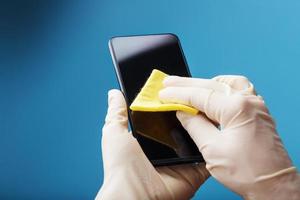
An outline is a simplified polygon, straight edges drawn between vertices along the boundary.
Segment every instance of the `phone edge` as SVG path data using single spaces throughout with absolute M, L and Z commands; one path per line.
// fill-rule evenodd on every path
M 121 78 L 118 64 L 117 63 L 115 57 L 115 53 L 113 47 L 112 41 L 114 38 L 125 37 L 145 36 L 156 35 L 170 35 L 176 38 L 176 40 L 178 43 L 187 71 L 189 75 L 189 77 L 192 77 L 186 58 L 182 48 L 181 42 L 179 38 L 176 34 L 172 33 L 160 33 L 156 34 L 143 34 L 133 35 L 115 36 L 111 37 L 108 42 L 109 49 L 113 63 L 117 78 L 118 82 L 118 84 L 121 90 L 126 101 L 128 116 L 130 127 L 132 131 L 132 134 L 135 138 L 136 136 L 134 129 L 134 125 L 133 127 L 132 122 L 129 112 L 130 112 L 129 109 L 128 100 L 125 94 L 125 91 L 122 84 L 123 84 L 122 78 Z M 165 166 L 169 165 L 186 164 L 190 163 L 191 164 L 205 163 L 203 156 L 194 156 L 196 157 L 186 158 L 175 158 L 159 160 L 148 160 L 155 166 Z

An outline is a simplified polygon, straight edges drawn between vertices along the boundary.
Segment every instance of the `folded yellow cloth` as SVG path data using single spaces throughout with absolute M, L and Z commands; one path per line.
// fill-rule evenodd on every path
M 182 104 L 172 103 L 163 103 L 159 98 L 159 92 L 163 87 L 163 82 L 164 78 L 168 76 L 168 75 L 158 70 L 154 69 L 143 87 L 139 93 L 130 106 L 131 111 L 143 111 L 152 112 L 173 111 L 177 111 L 177 110 L 186 112 L 195 115 L 198 113 L 198 110 L 194 108 Z

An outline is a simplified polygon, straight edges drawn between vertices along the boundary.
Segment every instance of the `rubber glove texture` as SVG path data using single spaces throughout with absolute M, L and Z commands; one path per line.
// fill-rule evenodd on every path
M 158 97 L 159 92 L 163 87 L 163 83 L 164 78 L 168 76 L 168 75 L 156 69 L 154 69 L 150 75 L 146 82 L 130 106 L 131 111 L 143 111 L 152 112 L 173 111 L 180 110 L 192 114 L 196 115 L 199 111 L 194 108 L 192 108 L 182 104 L 168 103 L 162 103 L 159 99 L 159 95 Z
M 167 199 L 165 200 L 174 199 L 179 200 L 190 199 L 194 194 L 202 183 L 210 176 L 204 165 L 186 165 L 155 167 L 152 165 L 143 152 L 138 142 L 128 130 L 128 122 L 126 105 L 125 100 L 122 94 L 119 90 L 110 90 L 108 98 L 108 111 L 102 131 L 102 149 L 104 173 L 104 181 L 102 187 L 97 195 L 96 199 L 112 200 L 117 199 L 128 199 L 132 200 L 137 199 Z
M 212 79 L 206 79 L 188 78 L 173 76 L 169 76 L 163 81 L 164 89 L 160 91 L 160 99 L 167 103 L 182 103 L 188 106 L 191 106 L 203 112 L 195 116 L 179 111 L 177 113 L 177 117 L 188 132 L 197 145 L 203 156 L 206 162 L 206 167 L 213 177 L 226 186 L 246 199 L 300 199 L 300 183 L 299 174 L 293 165 L 276 131 L 276 126 L 261 96 L 257 96 L 252 85 L 247 78 L 240 76 L 219 76 Z M 230 91 L 215 90 L 208 86 L 219 83 L 225 84 L 230 87 Z

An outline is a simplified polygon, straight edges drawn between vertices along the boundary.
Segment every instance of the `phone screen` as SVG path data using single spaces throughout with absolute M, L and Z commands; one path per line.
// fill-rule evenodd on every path
M 131 104 L 147 80 L 153 69 L 158 69 L 170 75 L 175 75 L 189 77 L 190 75 L 180 44 L 178 38 L 172 34 L 163 34 L 159 35 L 146 35 L 138 36 L 116 37 L 110 40 L 110 48 L 121 88 L 125 96 L 128 106 Z M 131 128 L 134 135 L 138 141 L 144 152 L 151 162 L 156 165 L 189 162 L 202 162 L 203 159 L 197 147 L 177 118 L 175 111 L 167 112 L 138 112 L 129 110 L 129 116 Z

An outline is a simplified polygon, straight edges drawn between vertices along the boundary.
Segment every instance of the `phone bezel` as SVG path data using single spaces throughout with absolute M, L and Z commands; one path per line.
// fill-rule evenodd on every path
M 172 33 L 160 33 L 158 34 L 144 34 L 136 35 L 116 36 L 111 38 L 108 43 L 109 48 L 113 63 L 117 78 L 119 86 L 120 87 L 126 102 L 130 127 L 132 131 L 133 136 L 135 137 L 135 132 L 132 123 L 131 116 L 129 112 L 129 109 L 128 100 L 125 94 L 124 86 L 123 81 L 121 75 L 119 66 L 116 60 L 115 54 L 112 42 L 115 38 L 130 37 L 148 36 L 159 35 L 168 35 L 174 37 L 176 40 L 180 49 L 180 51 L 184 61 L 185 67 L 188 73 L 189 77 L 191 77 L 191 75 L 182 47 L 179 39 L 178 36 Z M 179 164 L 194 163 L 204 163 L 203 157 L 200 155 L 201 156 L 196 156 L 181 158 L 174 158 L 155 160 L 151 160 L 149 159 L 151 163 L 155 166 L 175 165 Z

